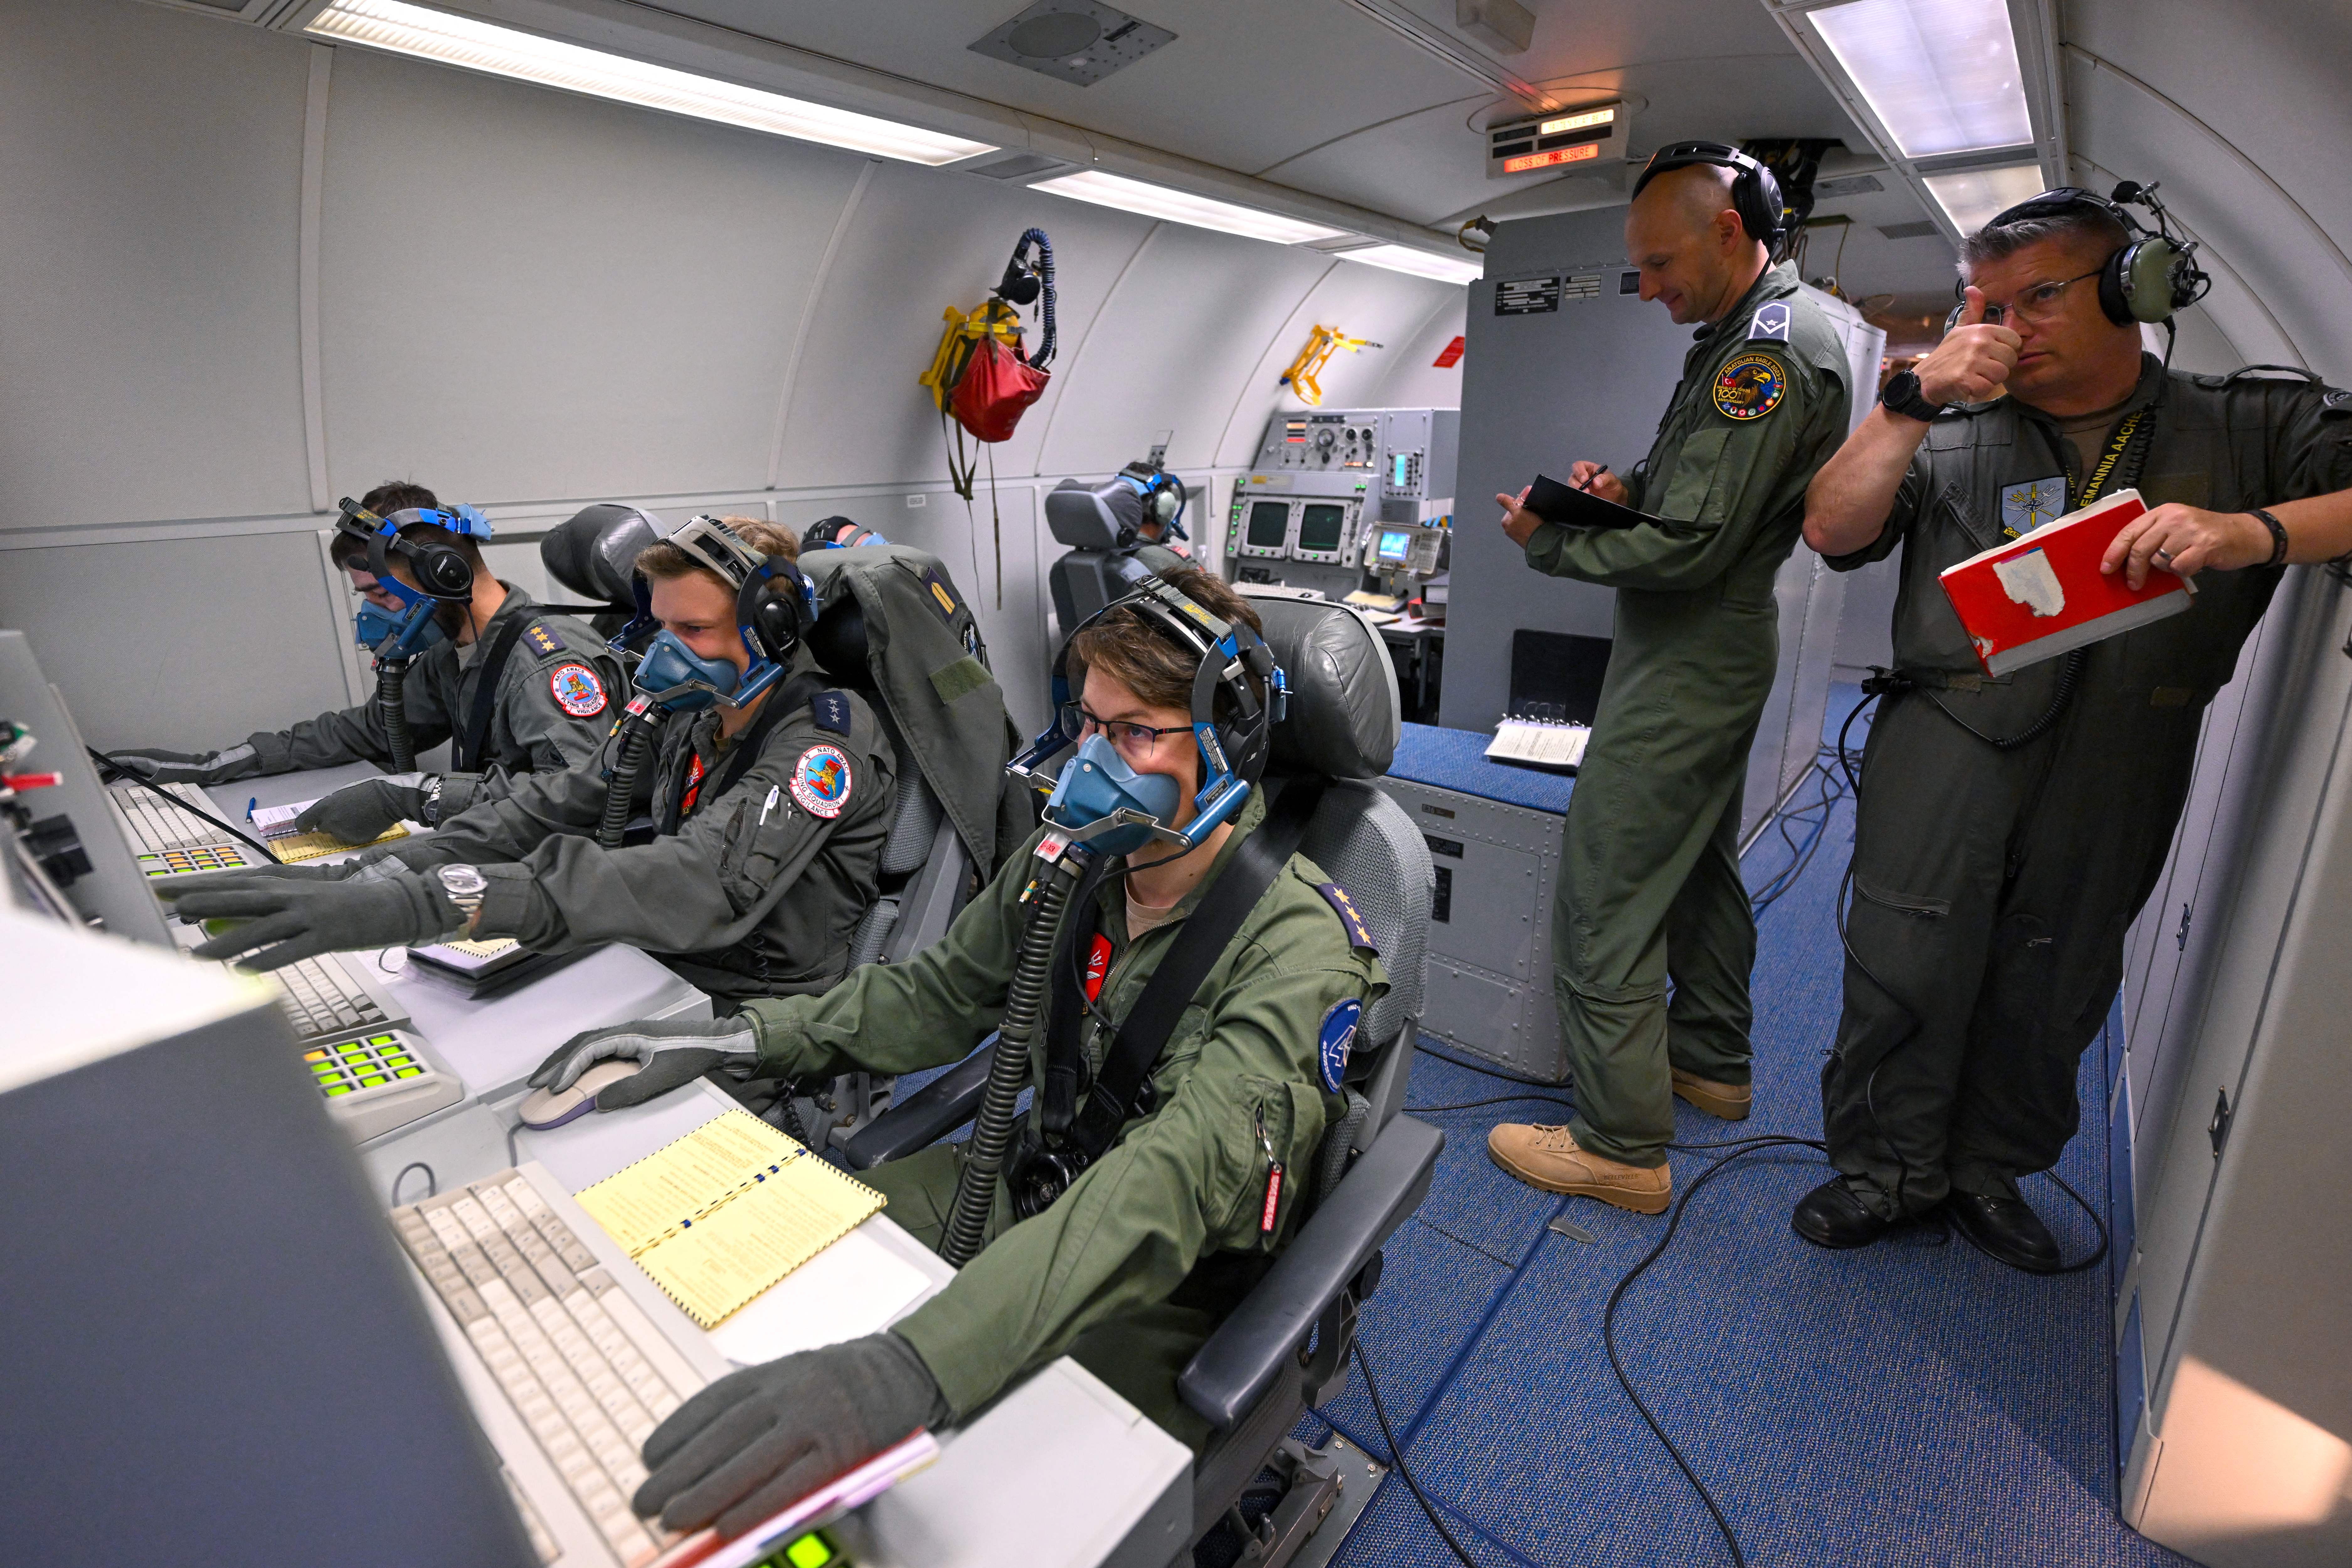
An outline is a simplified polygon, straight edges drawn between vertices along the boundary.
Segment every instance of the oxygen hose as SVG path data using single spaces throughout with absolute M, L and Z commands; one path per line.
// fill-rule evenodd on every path
M 621 848 L 634 804 L 635 784 L 652 735 L 658 727 L 664 711 L 641 694 L 627 705 L 614 745 L 614 762 L 607 777 L 607 785 L 598 832 L 598 844 L 605 849 Z
M 1034 908 L 1022 939 L 999 1027 L 999 1039 L 960 1176 L 940 1255 L 952 1267 L 961 1268 L 979 1252 L 1013 1132 L 1017 1098 L 1031 1078 L 1031 1044 L 1048 986 L 1052 957 L 1064 910 L 1080 871 L 1067 857 L 1056 864 L 1036 893 Z
M 405 658 L 379 660 L 376 665 L 378 710 L 385 731 L 390 756 L 390 773 L 409 774 L 416 771 L 415 749 L 406 717 L 403 692 L 409 662 Z

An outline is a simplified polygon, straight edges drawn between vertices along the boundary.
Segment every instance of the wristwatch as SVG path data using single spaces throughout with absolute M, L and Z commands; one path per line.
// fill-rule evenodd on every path
M 429 826 L 437 826 L 443 785 L 443 775 L 434 774 L 426 777 L 418 786 L 421 804 L 420 818 L 424 825 Z
M 1930 402 L 1924 397 L 1919 378 L 1915 371 L 1906 370 L 1891 377 L 1883 390 L 1880 402 L 1892 413 L 1925 423 L 1932 421 L 1943 411 L 1943 405 Z
M 487 879 L 475 866 L 457 864 L 438 868 L 436 873 L 444 892 L 465 917 L 464 931 L 469 935 L 477 920 L 488 886 Z

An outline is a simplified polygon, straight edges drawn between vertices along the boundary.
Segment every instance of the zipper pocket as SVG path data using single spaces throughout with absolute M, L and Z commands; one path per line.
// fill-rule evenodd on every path
M 1881 907 L 1902 914 L 1923 919 L 1940 919 L 1948 916 L 1951 908 L 1948 901 L 1916 898 L 1883 893 L 1873 889 L 1858 877 L 1853 879 L 1856 893 Z

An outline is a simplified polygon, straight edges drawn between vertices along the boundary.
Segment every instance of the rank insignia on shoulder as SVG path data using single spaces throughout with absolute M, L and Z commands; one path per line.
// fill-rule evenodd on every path
M 1767 352 L 1752 351 L 1739 354 L 1726 364 L 1717 375 L 1711 392 L 1713 405 L 1724 416 L 1742 424 L 1763 417 L 1779 405 L 1788 391 L 1789 374 L 1779 359 Z
M 827 690 L 819 693 L 811 700 L 811 710 L 814 723 L 819 729 L 846 736 L 851 731 L 852 714 L 846 695 L 839 690 Z
M 1771 301 L 1759 306 L 1752 319 L 1747 341 L 1772 341 L 1785 343 L 1789 342 L 1792 310 L 1786 301 Z
M 1347 891 L 1336 883 L 1318 884 L 1317 889 L 1338 914 L 1347 929 L 1351 947 L 1378 954 L 1377 942 Z
M 2000 493 L 2000 519 L 2005 536 L 2013 539 L 2032 531 L 2064 513 L 2067 484 L 2063 475 L 2004 486 Z
M 534 623 L 526 628 L 525 638 L 535 653 L 543 656 L 567 651 L 569 647 L 557 633 L 541 625 Z
M 1331 1094 L 1339 1094 L 1361 1015 L 1361 1004 L 1357 998 L 1349 998 L 1333 1005 L 1324 1016 L 1318 1030 L 1318 1072 L 1325 1089 Z
M 934 607 L 939 610 L 944 619 L 950 620 L 961 606 L 947 583 L 943 573 L 937 567 L 924 569 L 921 576 Z
M 808 748 L 796 763 L 789 785 L 793 799 L 811 816 L 831 820 L 840 816 L 851 798 L 854 782 L 849 762 L 844 752 L 829 744 L 820 744 Z
M 595 673 L 586 666 L 577 663 L 566 663 L 556 668 L 549 677 L 552 697 L 568 715 L 581 719 L 591 718 L 604 711 L 608 701 L 607 694 Z

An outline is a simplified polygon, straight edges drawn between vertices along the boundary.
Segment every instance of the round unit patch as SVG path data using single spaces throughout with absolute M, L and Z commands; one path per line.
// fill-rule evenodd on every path
M 1741 353 L 1724 366 L 1712 386 L 1712 402 L 1719 413 L 1736 421 L 1744 422 L 1760 418 L 1777 407 L 1786 395 L 1789 375 L 1780 362 L 1771 354 L 1759 351 Z
M 813 816 L 828 819 L 837 818 L 850 800 L 854 782 L 848 760 L 843 752 L 830 744 L 818 744 L 806 751 L 797 762 L 790 785 L 791 795 L 800 806 Z
M 1320 1077 L 1328 1092 L 1339 1094 L 1361 1012 L 1361 1004 L 1351 997 L 1336 1005 L 1326 1013 L 1319 1028 L 1318 1051 Z
M 596 674 L 583 664 L 569 663 L 557 667 L 550 675 L 551 695 L 568 715 L 583 719 L 593 717 L 604 711 L 609 700 Z

